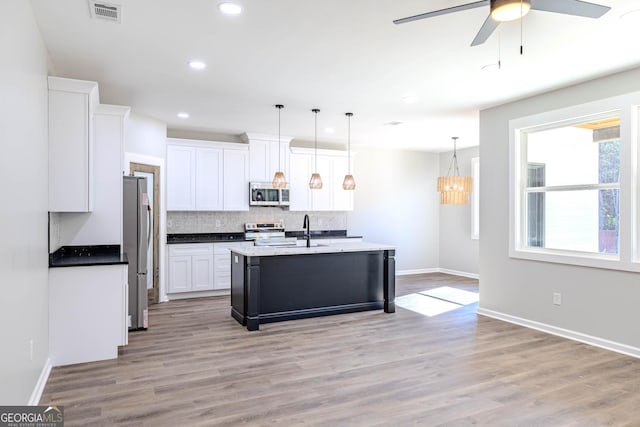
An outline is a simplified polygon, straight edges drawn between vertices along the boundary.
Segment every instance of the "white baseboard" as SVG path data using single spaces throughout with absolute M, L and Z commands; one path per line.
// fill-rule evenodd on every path
M 640 359 L 640 348 L 630 346 L 616 342 L 573 331 L 534 321 L 479 307 L 477 310 L 477 314 L 515 324 L 565 338 L 580 342 Z
M 439 268 L 428 268 L 426 269 L 420 269 L 404 270 L 400 270 L 395 272 L 396 276 L 413 275 L 420 274 L 435 273 L 439 272 Z
M 33 391 L 28 402 L 28 405 L 33 406 L 39 405 L 40 399 L 41 397 L 49 377 L 52 367 L 52 362 L 50 358 L 47 358 L 43 367 L 40 375 Z
M 475 279 L 479 279 L 479 275 L 477 274 L 458 271 L 454 270 L 439 268 L 427 268 L 423 269 L 400 270 L 396 271 L 396 276 L 414 275 L 419 274 L 437 273 L 441 273 L 453 275 Z
M 199 291 L 194 292 L 172 293 L 166 295 L 167 300 L 163 302 L 174 300 L 206 297 L 217 296 L 230 296 L 230 289 L 225 289 L 223 290 Z
M 453 275 L 470 278 L 475 279 L 479 279 L 479 274 L 464 272 L 460 271 L 441 268 L 440 267 L 439 272 L 447 274 Z

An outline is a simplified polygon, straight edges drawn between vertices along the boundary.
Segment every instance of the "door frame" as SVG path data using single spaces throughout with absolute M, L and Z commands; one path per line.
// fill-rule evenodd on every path
M 152 210 L 153 224 L 152 237 L 153 245 L 152 264 L 153 268 L 152 275 L 152 281 L 153 285 L 151 289 L 148 289 L 148 301 L 153 304 L 159 302 L 159 268 L 159 243 L 160 199 L 160 167 L 136 162 L 130 162 L 129 167 L 129 172 L 132 177 L 135 172 L 141 172 L 153 174 L 153 203 Z
M 128 175 L 130 170 L 130 163 L 137 163 L 160 167 L 159 192 L 159 198 L 153 200 L 159 200 L 159 210 L 155 211 L 159 213 L 158 229 L 159 227 L 158 239 L 159 265 L 153 268 L 159 268 L 159 289 L 158 302 L 164 302 L 168 301 L 166 293 L 166 220 L 166 201 L 164 196 L 166 185 L 166 173 L 165 165 L 166 161 L 164 158 L 151 156 L 135 153 L 125 152 L 123 168 L 123 174 Z

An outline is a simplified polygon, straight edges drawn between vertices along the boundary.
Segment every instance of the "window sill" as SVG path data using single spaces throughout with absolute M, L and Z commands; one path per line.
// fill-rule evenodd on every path
M 562 251 L 527 249 L 514 249 L 512 248 L 509 253 L 510 258 L 520 259 L 577 266 L 622 271 L 640 272 L 640 262 L 620 261 L 619 254 L 613 254 L 610 255 Z

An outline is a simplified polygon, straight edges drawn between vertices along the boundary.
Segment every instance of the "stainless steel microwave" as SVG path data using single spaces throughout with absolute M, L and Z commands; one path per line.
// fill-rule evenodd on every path
M 250 200 L 250 206 L 278 206 L 282 207 L 291 205 L 289 197 L 290 191 L 288 186 L 284 188 L 274 188 L 271 183 L 255 182 L 251 182 L 249 190 Z

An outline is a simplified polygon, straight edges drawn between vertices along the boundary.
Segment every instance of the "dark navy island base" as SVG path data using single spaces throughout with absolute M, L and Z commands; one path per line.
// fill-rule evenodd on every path
M 395 249 L 366 250 L 367 245 L 361 245 L 363 250 L 313 253 L 305 252 L 305 248 L 300 248 L 298 253 L 275 255 L 267 249 L 232 250 L 231 316 L 250 331 L 259 330 L 259 324 L 289 320 L 369 310 L 383 309 L 387 313 L 395 312 Z M 283 252 L 297 252 L 291 249 Z

